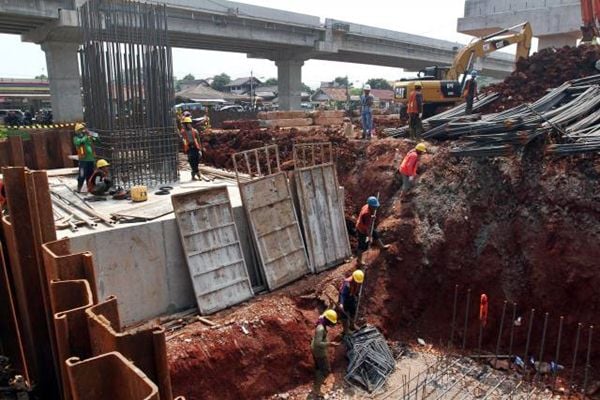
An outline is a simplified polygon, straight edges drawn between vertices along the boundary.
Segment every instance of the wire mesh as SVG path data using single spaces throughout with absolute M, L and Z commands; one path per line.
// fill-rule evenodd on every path
M 99 134 L 99 143 L 96 149 L 97 155 L 110 161 L 113 178 L 121 186 L 128 187 L 139 184 L 151 186 L 176 181 L 178 177 L 178 141 L 173 110 L 174 100 L 174 90 L 171 49 L 168 43 L 166 6 L 121 0 L 90 0 L 78 9 L 83 33 L 83 43 L 80 49 L 84 106 L 84 116 L 89 128 Z

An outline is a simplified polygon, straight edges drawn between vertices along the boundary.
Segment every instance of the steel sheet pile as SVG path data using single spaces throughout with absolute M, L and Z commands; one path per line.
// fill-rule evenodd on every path
M 374 327 L 367 325 L 351 335 L 344 338 L 345 343 L 348 350 L 347 354 L 349 362 L 345 379 L 350 383 L 359 385 L 370 393 L 377 390 L 383 386 L 389 375 L 395 370 L 395 360 L 391 351 L 383 335 Z

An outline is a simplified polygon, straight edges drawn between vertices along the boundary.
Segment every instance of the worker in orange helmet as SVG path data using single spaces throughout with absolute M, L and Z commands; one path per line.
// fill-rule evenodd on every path
M 425 143 L 420 143 L 415 146 L 415 148 L 409 151 L 402 161 L 400 165 L 398 170 L 402 179 L 402 194 L 406 195 L 414 185 L 417 174 L 417 168 L 421 155 L 427 152 L 427 148 Z
M 328 351 L 329 345 L 336 346 L 340 343 L 332 342 L 327 341 L 327 328 L 336 325 L 338 320 L 338 316 L 335 310 L 331 309 L 327 309 L 319 318 L 316 324 L 314 336 L 311 342 L 311 349 L 315 365 L 315 378 L 313 388 L 313 392 L 316 397 L 322 398 L 321 391 L 321 386 L 331 371 L 328 355 Z
M 183 123 L 183 127 L 180 132 L 182 138 L 184 150 L 188 157 L 188 161 L 190 165 L 191 169 L 192 180 L 200 179 L 199 164 L 201 153 L 200 139 L 198 131 L 192 126 L 192 118 L 188 116 L 183 118 L 182 123 Z
M 358 237 L 357 260 L 358 267 L 364 266 L 363 257 L 363 253 L 369 248 L 369 244 L 375 241 L 375 244 L 382 249 L 387 250 L 390 246 L 383 243 L 380 238 L 378 231 L 374 227 L 376 211 L 380 206 L 379 200 L 375 196 L 370 196 L 367 201 L 367 204 L 364 205 L 361 210 L 355 226 Z
M 423 112 L 423 101 L 422 86 L 421 82 L 415 82 L 413 91 L 410 93 L 407 108 L 407 112 L 409 116 L 409 135 L 411 138 L 416 140 L 420 135 L 423 129 L 421 120 Z
M 339 290 L 339 299 L 338 308 L 340 311 L 340 316 L 343 326 L 343 335 L 351 334 L 355 329 L 354 321 L 356 316 L 358 299 L 360 288 L 364 281 L 364 272 L 358 268 L 348 277 L 343 280 Z

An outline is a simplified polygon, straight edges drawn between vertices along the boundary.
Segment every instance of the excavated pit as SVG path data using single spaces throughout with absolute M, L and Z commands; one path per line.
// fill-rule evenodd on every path
M 363 310 L 367 321 L 379 327 L 390 340 L 406 340 L 421 337 L 432 343 L 447 343 L 450 333 L 455 285 L 460 285 L 455 343 L 461 343 L 467 287 L 472 289 L 470 320 L 466 337 L 467 348 L 474 349 L 478 346 L 477 308 L 481 292 L 490 296 L 489 321 L 482 335 L 483 349 L 494 350 L 503 301 L 517 302 L 517 313 L 527 322 L 515 329 L 514 348 L 518 354 L 524 352 L 530 308 L 536 308 L 529 353 L 539 354 L 542 334 L 543 312 L 549 312 L 549 323 L 545 343 L 548 362 L 556 346 L 558 317 L 564 315 L 565 321 L 560 357 L 565 363 L 572 358 L 576 323 L 598 323 L 600 300 L 600 157 L 576 157 L 560 159 L 545 157 L 535 145 L 519 156 L 487 159 L 456 159 L 448 154 L 448 144 L 430 147 L 432 152 L 422 157 L 419 183 L 410 202 L 402 203 L 398 199 L 400 184 L 394 179 L 397 162 L 414 144 L 406 140 L 384 139 L 367 142 L 348 140 L 335 131 L 305 134 L 245 130 L 238 133 L 211 134 L 205 160 L 216 167 L 231 168 L 230 153 L 275 142 L 279 145 L 284 166 L 289 166 L 292 142 L 332 140 L 336 151 L 339 180 L 346 190 L 346 215 L 353 217 L 369 195 L 379 192 L 382 206 L 377 222 L 384 239 L 393 246 L 388 252 L 370 251 Z M 190 399 L 260 399 L 312 381 L 312 361 L 309 344 L 315 322 L 323 303 L 311 297 L 320 295 L 355 266 L 350 263 L 316 276 L 311 276 L 272 294 L 261 295 L 249 303 L 221 313 L 214 318 L 221 326 L 210 328 L 199 323 L 186 327 L 183 333 L 167 343 L 174 390 Z M 345 361 L 342 349 L 337 348 L 333 368 L 343 371 Z M 600 335 L 595 335 L 592 349 L 592 361 L 600 357 Z M 578 364 L 584 364 L 586 345 L 580 345 Z M 502 334 L 502 348 L 507 351 L 509 328 Z M 512 310 L 509 306 L 506 326 L 510 326 Z M 582 344 L 588 337 L 585 329 L 582 333 Z M 340 335 L 336 328 L 331 335 Z

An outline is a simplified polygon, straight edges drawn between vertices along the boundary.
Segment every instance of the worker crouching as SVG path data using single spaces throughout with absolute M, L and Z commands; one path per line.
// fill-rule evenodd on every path
M 112 180 L 109 173 L 109 168 L 110 164 L 105 159 L 101 159 L 97 161 L 96 169 L 90 178 L 87 184 L 89 190 L 93 195 L 100 196 L 104 196 L 109 191 L 113 184 Z
M 201 149 L 199 135 L 198 131 L 192 127 L 192 118 L 188 116 L 183 118 L 183 127 L 180 132 L 183 141 L 184 151 L 188 155 L 188 160 L 191 170 L 192 180 L 200 179 L 199 165 L 201 154 Z
M 357 312 L 358 298 L 361 286 L 364 281 L 364 272 L 358 269 L 353 272 L 351 276 L 344 279 L 340 287 L 339 294 L 339 302 L 338 306 L 343 326 L 343 334 L 346 335 L 351 334 L 356 329 L 355 324 L 356 314 Z
M 374 228 L 375 224 L 376 211 L 380 206 L 379 200 L 376 197 L 372 196 L 368 198 L 367 203 L 362 208 L 356 223 L 356 230 L 358 237 L 357 262 L 358 266 L 360 267 L 364 266 L 363 258 L 363 254 L 369 247 L 370 243 L 374 243 L 380 248 L 385 250 L 389 248 L 390 246 L 383 243 L 380 239 L 378 231 Z
M 402 181 L 402 196 L 406 195 L 410 190 L 414 186 L 417 174 L 417 169 L 418 163 L 422 154 L 426 153 L 427 149 L 425 143 L 420 143 L 415 146 L 415 148 L 409 151 L 402 161 L 400 165 L 398 170 L 400 174 Z
M 328 355 L 328 351 L 329 345 L 337 346 L 339 343 L 327 341 L 327 328 L 337 324 L 338 317 L 336 311 L 328 308 L 319 318 L 316 325 L 314 336 L 311 343 L 311 348 L 315 365 L 315 378 L 313 390 L 315 396 L 320 397 L 321 395 L 321 386 L 331 371 Z

